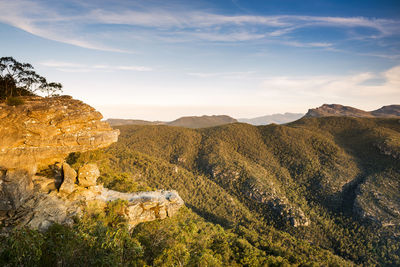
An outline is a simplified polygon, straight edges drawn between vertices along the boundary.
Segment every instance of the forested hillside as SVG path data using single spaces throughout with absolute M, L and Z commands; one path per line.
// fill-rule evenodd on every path
M 121 134 L 119 142 L 107 149 L 110 168 L 126 172 L 134 185 L 178 190 L 189 208 L 208 221 L 220 225 L 244 238 L 253 246 L 264 252 L 282 256 L 293 263 L 305 263 L 306 259 L 318 261 L 323 249 L 358 264 L 399 264 L 399 218 L 400 204 L 398 200 L 400 188 L 400 122 L 396 119 L 377 119 L 328 117 L 324 118 L 305 118 L 286 126 L 274 125 L 256 127 L 246 124 L 234 124 L 197 130 L 163 126 L 129 126 L 119 127 Z M 115 185 L 115 180 L 104 176 L 104 182 Z
M 70 154 L 69 161 L 72 165 L 87 162 L 98 162 L 102 175 L 100 179 L 106 187 L 124 191 L 138 191 L 152 189 L 177 189 L 187 206 L 177 217 L 161 221 L 142 224 L 135 228 L 129 240 L 134 240 L 138 253 L 132 260 L 136 264 L 171 266 L 176 265 L 213 266 L 242 265 L 249 266 L 294 264 L 299 265 L 332 265 L 341 266 L 357 264 L 368 265 L 400 265 L 400 205 L 399 201 L 400 183 L 400 124 L 398 119 L 378 119 L 335 117 L 320 118 L 304 118 L 288 125 L 253 126 L 239 123 L 197 130 L 177 127 L 161 126 L 126 126 L 116 127 L 122 132 L 118 142 L 103 150 L 79 154 Z

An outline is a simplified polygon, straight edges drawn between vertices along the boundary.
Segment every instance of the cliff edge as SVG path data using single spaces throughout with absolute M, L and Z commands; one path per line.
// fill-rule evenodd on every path
M 114 130 L 105 122 L 101 121 L 102 115 L 87 104 L 68 96 L 46 98 L 36 97 L 23 97 L 24 104 L 16 106 L 9 106 L 4 103 L 0 103 L 0 225 L 4 227 L 26 226 L 37 229 L 44 230 L 53 223 L 70 224 L 74 216 L 79 216 L 89 203 L 96 202 L 98 206 L 105 207 L 107 202 L 118 199 L 124 200 L 127 204 L 124 214 L 131 227 L 141 222 L 164 218 L 172 215 L 184 204 L 176 191 L 163 191 L 132 193 L 122 193 L 104 188 L 96 182 L 100 174 L 96 164 L 89 164 L 82 166 L 77 170 L 72 169 L 64 160 L 67 155 L 73 152 L 83 152 L 100 148 L 106 147 L 118 140 L 119 130 Z M 51 175 L 44 176 L 37 171 L 44 168 L 52 170 Z

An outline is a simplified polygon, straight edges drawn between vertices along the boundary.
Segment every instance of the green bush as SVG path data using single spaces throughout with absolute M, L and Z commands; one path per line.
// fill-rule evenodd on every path
M 18 97 L 8 97 L 6 100 L 6 104 L 10 106 L 16 106 L 24 104 L 24 103 L 23 99 L 22 99 Z

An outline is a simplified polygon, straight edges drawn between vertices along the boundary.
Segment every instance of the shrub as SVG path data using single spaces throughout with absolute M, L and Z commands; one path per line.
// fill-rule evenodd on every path
M 24 104 L 24 103 L 23 99 L 22 99 L 18 97 L 9 97 L 8 99 L 7 97 L 6 103 L 7 105 L 12 106 L 16 106 Z

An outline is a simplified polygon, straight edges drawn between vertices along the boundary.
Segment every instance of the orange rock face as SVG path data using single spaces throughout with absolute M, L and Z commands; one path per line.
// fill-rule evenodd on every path
M 25 169 L 29 171 L 34 172 L 37 166 L 46 165 L 63 160 L 70 152 L 82 152 L 108 146 L 118 140 L 119 130 L 114 130 L 105 122 L 101 121 L 102 115 L 90 106 L 68 96 L 61 96 L 59 97 L 46 98 L 38 97 L 28 97 L 24 98 L 24 104 L 19 106 L 8 106 L 4 103 L 0 104 L 0 168 L 7 169 Z
M 106 189 L 95 183 L 100 174 L 97 164 L 86 164 L 78 169 L 78 173 L 63 161 L 69 153 L 89 151 L 108 146 L 118 140 L 119 130 L 114 130 L 105 122 L 101 121 L 102 115 L 93 108 L 86 104 L 67 96 L 49 98 L 35 97 L 24 97 L 24 104 L 15 107 L 0 103 L 0 225 L 5 230 L 17 226 L 27 226 L 35 229 L 46 230 L 52 223 L 71 224 L 73 216 L 80 216 L 87 205 L 94 202 L 104 207 L 108 201 L 119 199 L 126 200 L 128 204 L 124 214 L 131 228 L 139 223 L 173 216 L 184 203 L 176 191 L 164 191 L 133 193 L 123 193 Z M 57 169 L 53 177 L 43 177 L 36 174 L 37 167 L 46 167 L 50 165 Z

